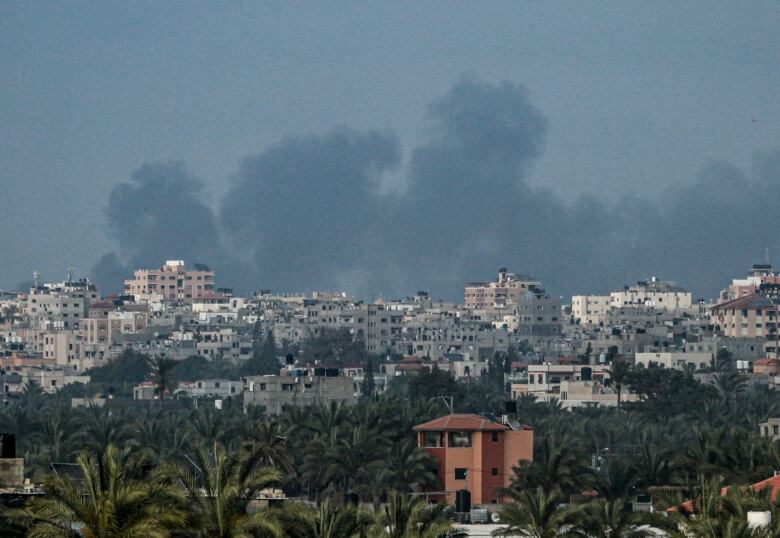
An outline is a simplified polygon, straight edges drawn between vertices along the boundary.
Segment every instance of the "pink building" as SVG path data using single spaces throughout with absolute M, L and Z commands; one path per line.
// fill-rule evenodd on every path
M 182 260 L 169 260 L 159 269 L 139 269 L 134 272 L 134 279 L 125 281 L 125 293 L 134 295 L 137 301 L 160 299 L 166 302 L 189 303 L 214 293 L 214 282 L 215 274 L 206 266 L 196 264 L 194 270 L 188 270 Z

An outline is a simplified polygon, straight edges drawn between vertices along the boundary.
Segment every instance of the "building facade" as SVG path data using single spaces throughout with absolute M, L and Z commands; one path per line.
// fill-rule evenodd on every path
M 124 287 L 125 293 L 132 295 L 139 301 L 147 301 L 160 300 L 164 302 L 185 303 L 190 304 L 194 301 L 215 294 L 215 274 L 206 266 L 196 264 L 194 270 L 188 270 L 182 260 L 169 260 L 159 269 L 139 269 L 134 272 L 134 279 L 126 280 Z
M 456 492 L 463 489 L 470 490 L 472 505 L 500 504 L 503 499 L 498 489 L 509 486 L 513 474 L 512 467 L 523 461 L 533 461 L 533 430 L 517 425 L 498 423 L 476 414 L 450 414 L 414 427 L 419 445 L 437 460 L 437 473 L 445 501 L 450 504 L 454 504 Z

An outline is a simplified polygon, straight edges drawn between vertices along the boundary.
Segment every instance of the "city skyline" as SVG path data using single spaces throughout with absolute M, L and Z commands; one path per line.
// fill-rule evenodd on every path
M 775 198 L 764 195 L 778 184 L 780 121 L 777 99 L 778 13 L 768 3 L 712 8 L 712 4 L 580 7 L 502 5 L 446 11 L 421 7 L 345 4 L 341 10 L 314 5 L 308 13 L 234 6 L 217 12 L 204 6 L 182 15 L 183 5 L 174 3 L 127 12 L 114 4 L 87 13 L 75 7 L 8 4 L 2 7 L 2 69 L 10 83 L 0 90 L 3 116 L 0 182 L 6 196 L 0 219 L 0 249 L 31 264 L 7 266 L 0 277 L 3 289 L 29 279 L 33 268 L 48 276 L 72 264 L 105 284 L 134 266 L 172 257 L 209 262 L 243 289 L 257 283 L 274 288 L 339 287 L 357 294 L 402 294 L 420 286 L 446 298 L 456 295 L 462 274 L 492 273 L 502 263 L 541 275 L 562 294 L 635 280 L 648 273 L 665 274 L 707 297 L 717 292 L 717 283 L 780 247 L 774 225 L 754 216 L 777 214 Z M 307 39 L 292 39 L 305 27 Z M 186 37 L 197 29 L 200 42 Z

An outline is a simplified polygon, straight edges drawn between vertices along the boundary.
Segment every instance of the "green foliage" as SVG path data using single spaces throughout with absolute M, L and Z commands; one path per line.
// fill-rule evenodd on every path
M 253 356 L 240 367 L 239 372 L 240 376 L 263 375 L 278 375 L 280 368 L 279 356 L 280 351 L 276 346 L 274 336 L 270 330 L 266 333 L 264 339 L 258 328 L 255 333 L 255 338 L 253 352 Z
M 363 341 L 359 338 L 354 338 L 347 329 L 335 329 L 323 328 L 319 334 L 306 340 L 301 359 L 304 363 L 309 364 L 319 363 L 328 366 L 338 366 L 344 364 L 363 364 L 367 358 L 367 354 Z
M 148 356 L 127 349 L 118 357 L 111 360 L 104 366 L 93 368 L 89 373 L 92 383 L 117 386 L 124 384 L 135 385 L 149 378 L 152 371 Z

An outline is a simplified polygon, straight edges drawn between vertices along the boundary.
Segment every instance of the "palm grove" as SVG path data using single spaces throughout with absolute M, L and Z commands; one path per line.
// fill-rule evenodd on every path
M 99 393 L 126 394 L 129 386 L 144 379 L 154 379 L 164 395 L 179 380 L 208 375 L 234 377 L 278 369 L 277 356 L 295 352 L 303 360 L 361 360 L 369 372 L 385 358 L 368 356 L 359 344 L 328 333 L 303 350 L 277 349 L 270 334 L 259 338 L 255 356 L 239 370 L 227 361 L 192 358 L 177 364 L 128 352 L 108 365 L 93 371 L 90 386 L 69 386 L 52 396 L 32 385 L 0 411 L 0 429 L 17 434 L 19 448 L 34 482 L 43 482 L 46 495 L 2 511 L 2 536 L 277 536 L 310 537 L 391 536 L 441 537 L 460 534 L 445 507 L 430 505 L 417 492 L 436 489 L 435 461 L 416 444 L 411 427 L 449 412 L 439 395 L 453 396 L 454 412 L 500 412 L 506 397 L 504 370 L 512 356 L 494 356 L 486 375 L 467 383 L 437 369 L 394 379 L 381 396 L 373 396 L 368 374 L 363 396 L 355 405 L 286 409 L 280 416 L 266 416 L 261 408 L 242 409 L 240 401 L 227 401 L 221 410 L 183 400 L 176 406 L 158 405 L 71 409 L 70 397 Z M 585 408 L 565 412 L 556 401 L 541 403 L 524 396 L 518 402 L 518 416 L 535 430 L 534 462 L 517 462 L 502 512 L 503 532 L 539 536 L 645 536 L 646 523 L 688 536 L 780 536 L 780 529 L 748 530 L 745 512 L 756 509 L 778 510 L 768 494 L 739 487 L 765 479 L 780 467 L 780 446 L 757 435 L 759 423 L 780 413 L 780 397 L 767 387 L 750 387 L 723 354 L 711 365 L 715 384 L 700 384 L 690 372 L 612 364 L 613 381 L 623 389 L 638 393 L 641 399 L 615 408 Z M 690 510 L 680 510 L 665 518 L 632 515 L 629 504 L 637 492 L 651 493 L 658 511 L 689 501 Z M 269 487 L 282 488 L 288 497 L 307 500 L 263 508 L 255 506 L 256 493 Z M 79 468 L 76 478 L 50 472 L 50 462 L 74 462 Z M 722 496 L 721 486 L 733 486 Z

